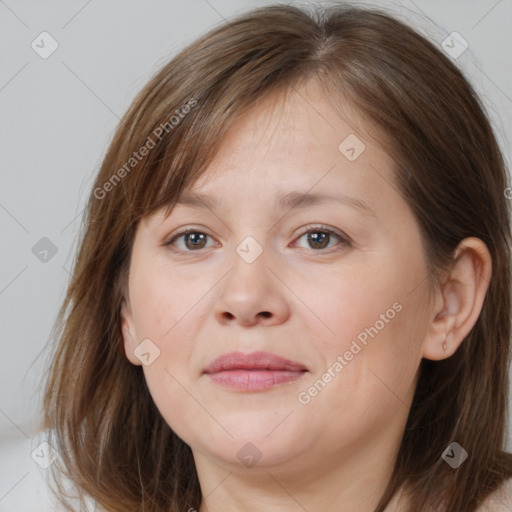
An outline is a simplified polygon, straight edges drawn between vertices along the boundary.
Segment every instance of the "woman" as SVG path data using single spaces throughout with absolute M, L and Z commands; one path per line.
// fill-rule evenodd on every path
M 341 6 L 312 10 L 280 5 L 249 12 L 202 37 L 170 61 L 139 93 L 118 128 L 91 192 L 80 249 L 56 333 L 57 344 L 46 389 L 44 426 L 62 459 L 54 467 L 106 511 L 224 511 L 228 510 L 445 511 L 510 510 L 507 481 L 512 475 L 512 458 L 504 451 L 510 330 L 510 232 L 506 169 L 490 125 L 475 92 L 447 56 L 410 28 L 380 11 Z

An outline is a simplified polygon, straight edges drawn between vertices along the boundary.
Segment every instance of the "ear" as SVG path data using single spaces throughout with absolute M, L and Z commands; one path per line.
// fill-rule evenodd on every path
M 423 357 L 432 360 L 440 360 L 445 359 L 453 355 L 475 324 L 480 314 L 492 273 L 492 260 L 487 247 L 483 241 L 474 237 L 470 237 L 461 241 L 456 250 L 454 256 L 453 264 L 447 278 L 435 293 L 433 315 L 423 346 Z
M 135 356 L 134 351 L 138 344 L 136 343 L 137 338 L 131 308 L 129 302 L 126 298 L 121 309 L 121 327 L 125 354 L 128 360 L 133 364 L 140 367 L 142 364 L 140 360 Z

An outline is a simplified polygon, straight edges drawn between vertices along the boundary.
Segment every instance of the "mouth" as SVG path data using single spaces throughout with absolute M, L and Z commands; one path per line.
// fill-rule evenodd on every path
M 240 352 L 232 352 L 223 355 L 216 359 L 203 371 L 214 383 L 227 388 L 240 391 L 262 391 L 284 383 L 289 383 L 301 378 L 309 370 L 303 365 L 268 352 L 254 352 L 250 354 L 244 354 Z

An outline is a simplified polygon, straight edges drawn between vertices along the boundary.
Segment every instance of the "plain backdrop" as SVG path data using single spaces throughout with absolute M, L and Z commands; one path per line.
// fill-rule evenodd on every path
M 45 358 L 42 353 L 65 292 L 75 251 L 81 216 L 92 182 L 120 118 L 149 77 L 189 42 L 235 14 L 271 2 L 242 0 L 135 1 L 93 0 L 54 1 L 0 0 L 0 142 L 0 226 L 2 237 L 0 257 L 0 328 L 2 355 L 0 359 L 0 512 L 45 510 L 41 477 L 44 472 L 34 460 L 33 453 L 41 440 L 34 436 L 39 414 L 41 390 L 37 388 Z M 507 162 L 511 163 L 512 103 L 512 75 L 510 54 L 512 49 L 512 0 L 445 1 L 404 0 L 359 2 L 389 9 L 440 46 L 450 33 L 457 31 L 468 44 L 467 50 L 455 59 L 482 97 L 493 122 Z M 45 59 L 43 53 L 51 51 L 53 44 L 58 48 Z

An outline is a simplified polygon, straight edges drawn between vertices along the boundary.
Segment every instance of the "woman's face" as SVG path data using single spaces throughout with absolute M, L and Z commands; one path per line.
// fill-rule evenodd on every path
M 408 413 L 431 313 L 426 269 L 418 225 L 394 184 L 392 162 L 385 152 L 333 111 L 321 90 L 313 83 L 289 95 L 281 111 L 273 111 L 270 97 L 236 122 L 210 166 L 167 219 L 160 213 L 140 221 L 133 246 L 129 280 L 129 305 L 123 311 L 124 349 L 130 362 L 141 365 L 155 404 L 172 429 L 191 447 L 197 460 L 208 460 L 231 470 L 267 468 L 295 471 L 306 463 L 309 471 L 362 457 L 374 458 L 397 450 Z M 216 366 L 205 372 L 219 356 L 234 352 L 246 355 L 265 352 L 270 354 L 244 361 L 228 355 L 224 367 Z M 294 365 L 272 360 L 273 355 L 291 361 Z

